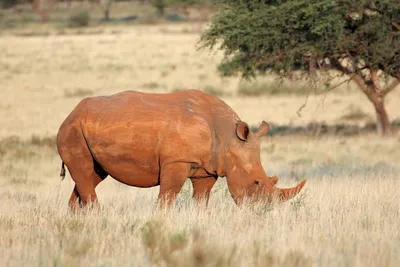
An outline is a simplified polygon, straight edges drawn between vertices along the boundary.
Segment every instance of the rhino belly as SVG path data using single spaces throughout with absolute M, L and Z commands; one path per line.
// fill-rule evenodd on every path
M 103 147 L 95 146 L 92 150 L 93 155 L 97 161 L 108 174 L 118 181 L 125 184 L 138 187 L 150 187 L 159 185 L 159 170 L 158 159 L 154 151 L 147 149 L 132 149 L 132 146 L 126 146 L 118 143 L 107 147 Z

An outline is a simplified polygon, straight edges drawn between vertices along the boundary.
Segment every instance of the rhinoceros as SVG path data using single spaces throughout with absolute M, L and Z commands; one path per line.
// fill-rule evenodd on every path
M 98 203 L 95 189 L 97 185 L 109 175 L 121 183 L 142 188 L 160 186 L 157 203 L 165 207 L 171 205 L 187 179 L 190 178 L 193 185 L 193 196 L 196 200 L 208 202 L 210 192 L 218 177 L 226 177 L 228 188 L 233 199 L 239 206 L 245 200 L 271 202 L 275 200 L 282 202 L 294 197 L 303 187 L 306 179 L 299 183 L 296 187 L 283 189 L 276 187 L 277 177 L 268 177 L 264 170 L 260 158 L 260 137 L 268 133 L 269 125 L 263 121 L 257 131 L 252 132 L 247 124 L 241 120 L 232 108 L 215 96 L 199 90 L 185 90 L 174 93 L 147 93 L 135 91 L 126 91 L 112 95 L 85 98 L 77 105 L 61 125 L 57 137 L 57 147 L 62 163 L 60 176 L 64 179 L 66 165 L 75 184 L 68 205 L 75 210 L 85 206 L 89 203 Z

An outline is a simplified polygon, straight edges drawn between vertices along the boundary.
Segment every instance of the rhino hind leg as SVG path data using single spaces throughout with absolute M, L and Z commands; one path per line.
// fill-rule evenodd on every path
M 75 185 L 72 191 L 71 196 L 69 200 L 68 205 L 71 211 L 75 212 L 79 211 L 80 207 L 80 198 L 79 193 L 77 189 L 76 185 Z
M 84 182 L 76 182 L 73 190 L 72 191 L 71 196 L 68 203 L 71 211 L 76 212 L 82 208 L 88 206 L 92 207 L 93 206 L 99 206 L 99 205 L 95 189 L 100 182 L 106 178 L 97 174 L 92 173 Z
M 99 204 L 95 190 L 95 189 L 99 183 L 103 181 L 108 175 L 101 167 L 92 157 L 90 153 L 90 157 L 88 156 L 80 158 L 76 158 L 71 162 L 67 165 L 70 172 L 72 178 L 75 182 L 75 186 L 71 194 L 71 197 L 69 201 L 69 205 L 72 211 L 78 211 L 80 206 L 81 208 L 86 207 L 91 208 L 95 206 L 98 208 Z
M 108 175 L 93 158 L 91 153 L 81 132 L 77 129 L 70 129 L 67 131 L 59 133 L 59 150 L 61 158 L 67 167 L 72 179 L 76 183 L 68 203 L 71 210 L 75 212 L 84 207 L 92 207 L 99 206 L 95 189 L 98 184 Z

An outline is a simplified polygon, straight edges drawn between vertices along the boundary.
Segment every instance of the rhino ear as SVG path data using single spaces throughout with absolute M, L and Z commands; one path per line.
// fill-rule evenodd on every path
M 268 122 L 267 124 L 264 120 L 261 125 L 258 129 L 255 134 L 256 134 L 257 137 L 260 137 L 266 134 L 267 132 L 268 134 L 269 128 Z
M 239 139 L 243 141 L 246 141 L 249 133 L 249 128 L 246 122 L 238 121 L 236 125 L 236 134 Z

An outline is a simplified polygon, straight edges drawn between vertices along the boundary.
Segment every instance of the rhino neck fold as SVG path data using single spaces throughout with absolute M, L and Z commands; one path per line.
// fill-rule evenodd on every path
M 217 131 L 216 127 L 212 127 L 211 131 L 212 137 L 211 151 L 212 151 L 211 159 L 212 161 L 213 171 L 217 176 L 218 177 L 222 177 L 226 176 L 226 153 L 227 149 L 225 147 L 226 142 L 224 142 L 224 137 Z
M 236 137 L 235 132 L 236 126 L 236 122 L 240 120 L 238 116 L 226 103 L 219 99 L 219 102 L 213 105 L 211 109 L 212 117 L 211 121 L 210 126 L 212 141 L 211 148 L 212 154 L 211 158 L 213 167 L 217 174 L 221 177 L 225 177 L 227 170 L 227 155 L 229 148 Z

